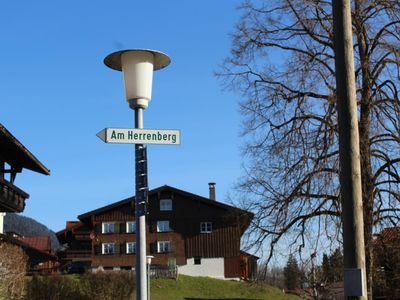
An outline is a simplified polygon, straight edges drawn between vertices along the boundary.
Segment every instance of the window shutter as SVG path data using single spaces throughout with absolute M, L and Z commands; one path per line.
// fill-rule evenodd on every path
M 99 244 L 95 244 L 94 247 L 94 251 L 95 255 L 99 255 L 102 254 L 101 247 L 103 245 Z
M 150 249 L 153 254 L 157 253 L 157 241 L 156 241 L 152 243 L 151 244 L 151 249 Z
M 150 227 L 150 231 L 153 233 L 157 232 L 157 223 L 158 222 L 155 221 L 151 222 Z
M 127 248 L 126 243 L 122 243 L 118 246 L 120 246 L 120 254 L 126 254 L 127 253 L 126 248 L 126 246 Z
M 114 250 L 115 254 L 119 254 L 120 252 L 120 244 L 116 243 L 114 246 Z
M 100 223 L 96 223 L 94 226 L 94 231 L 97 233 L 102 233 L 102 230 L 101 225 L 103 224 Z
M 114 233 L 120 233 L 120 224 L 119 223 L 115 223 L 114 226 Z
M 127 232 L 126 227 L 126 222 L 122 223 L 120 223 L 120 233 L 126 233 Z
M 176 247 L 175 242 L 171 241 L 170 244 L 170 252 L 175 252 L 176 251 Z

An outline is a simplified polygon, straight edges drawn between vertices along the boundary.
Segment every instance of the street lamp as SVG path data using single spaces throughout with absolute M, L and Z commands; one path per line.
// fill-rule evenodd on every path
M 143 110 L 148 107 L 148 104 L 151 99 L 153 71 L 161 69 L 169 65 L 171 59 L 165 54 L 158 51 L 146 49 L 129 49 L 112 53 L 104 59 L 104 64 L 112 69 L 123 72 L 126 99 L 130 106 L 135 112 L 135 128 L 143 129 Z M 136 234 L 136 244 L 137 248 L 136 255 L 136 300 L 147 300 L 146 267 L 146 207 L 148 195 L 147 172 L 147 154 L 146 147 L 142 144 L 135 144 L 135 171 L 136 185 L 135 208 Z
M 147 284 L 148 300 L 150 300 L 150 280 L 151 264 L 152 258 L 154 258 L 155 257 L 150 255 L 146 257 L 147 259 Z

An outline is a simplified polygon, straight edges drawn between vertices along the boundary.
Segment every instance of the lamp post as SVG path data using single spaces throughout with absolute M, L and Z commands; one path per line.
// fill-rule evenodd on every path
M 152 258 L 153 258 L 155 257 L 150 255 L 146 257 L 147 259 L 147 284 L 148 300 L 150 300 L 150 278 L 151 264 Z
M 170 64 L 170 58 L 165 54 L 158 51 L 146 49 L 129 49 L 115 52 L 107 56 L 104 60 L 104 64 L 110 68 L 116 70 L 123 72 L 126 99 L 131 109 L 135 110 L 135 128 L 143 129 L 143 110 L 147 108 L 148 104 L 151 99 L 153 71 L 161 69 Z M 135 144 L 135 180 L 136 184 L 135 209 L 136 233 L 136 263 L 135 267 L 136 279 L 136 300 L 147 300 L 146 267 L 146 214 L 148 193 L 147 176 L 147 154 L 146 147 L 142 144 Z

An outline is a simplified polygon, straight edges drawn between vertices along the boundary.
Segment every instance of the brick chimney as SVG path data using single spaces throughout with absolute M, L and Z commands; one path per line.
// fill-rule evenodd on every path
M 211 182 L 209 184 L 208 182 L 209 188 L 209 199 L 216 201 L 216 199 L 215 184 L 217 183 Z

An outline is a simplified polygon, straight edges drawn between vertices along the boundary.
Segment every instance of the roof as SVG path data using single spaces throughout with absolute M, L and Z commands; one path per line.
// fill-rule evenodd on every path
M 252 214 L 252 213 L 240 209 L 217 201 L 194 194 L 166 185 L 149 191 L 149 197 L 163 191 L 170 191 L 174 193 L 180 194 L 200 201 L 220 208 L 229 209 L 234 209 L 242 212 L 248 214 Z M 125 199 L 124 199 L 106 206 L 96 209 L 80 215 L 77 218 L 81 220 L 93 215 L 107 211 L 114 208 L 128 204 L 136 198 L 134 197 L 130 197 Z
M 384 228 L 378 236 L 378 240 L 381 242 L 386 243 L 395 241 L 397 238 L 397 241 L 400 237 L 400 227 L 390 227 L 388 228 Z
M 78 228 L 84 225 L 85 224 L 80 221 L 68 221 L 66 222 L 66 226 L 65 228 L 61 230 L 56 232 L 56 236 L 59 236 L 66 233 L 66 232 L 73 231 L 73 230 Z
M 47 175 L 50 175 L 50 170 L 48 169 L 20 142 L 0 123 L 0 159 L 4 160 L 8 164 L 16 168 L 24 168 L 40 173 Z
M 51 250 L 51 245 L 50 236 L 20 236 L 22 237 L 17 237 L 15 238 L 23 242 L 33 248 L 37 249 L 41 251 L 50 252 Z
M 194 194 L 166 185 L 165 185 L 149 191 L 149 197 L 163 191 L 168 191 L 188 197 L 202 202 L 206 204 L 228 210 L 233 210 L 240 214 L 246 215 L 248 218 L 248 222 L 246 222 L 245 227 L 247 227 L 253 217 L 252 213 L 220 202 Z M 129 204 L 136 198 L 134 197 L 130 197 L 128 198 L 97 209 L 87 212 L 78 216 L 78 220 L 83 220 L 93 215 L 99 214 L 118 207 Z
M 242 250 L 240 252 L 241 255 L 251 257 L 257 260 L 261 258 L 257 256 L 249 253 Z
M 42 261 L 51 260 L 57 260 L 56 256 L 48 252 L 40 250 L 34 247 L 33 247 L 26 243 L 13 237 L 2 234 L 0 234 L 0 241 L 5 241 L 13 244 L 19 246 L 24 249 L 24 250 L 30 258 L 35 257 L 37 258 L 40 257 Z

